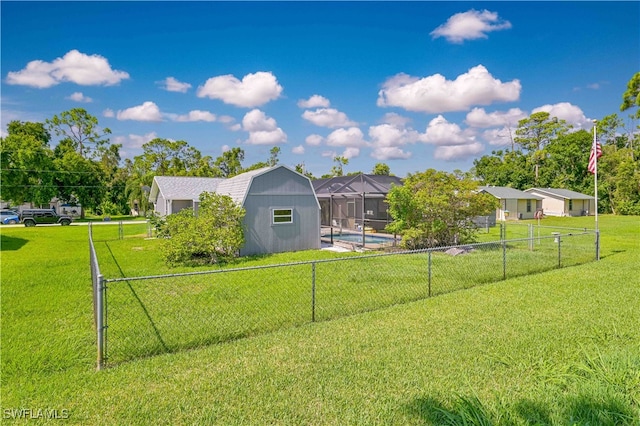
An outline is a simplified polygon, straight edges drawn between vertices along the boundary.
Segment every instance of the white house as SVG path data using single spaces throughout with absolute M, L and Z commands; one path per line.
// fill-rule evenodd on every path
M 197 213 L 200 193 L 207 191 L 230 196 L 235 202 L 247 211 L 244 218 L 245 232 L 245 244 L 240 251 L 241 256 L 247 255 L 294 251 L 320 248 L 320 206 L 309 178 L 284 166 L 280 165 L 250 171 L 228 179 L 215 178 L 155 176 L 153 182 L 148 200 L 153 203 L 155 212 L 161 215 L 172 214 L 186 208 L 193 208 Z
M 542 197 L 542 207 L 545 215 L 554 216 L 582 216 L 595 214 L 595 197 L 569 190 L 554 188 L 532 188 L 525 191 L 525 192 Z
M 536 211 L 542 208 L 542 197 L 523 191 L 508 187 L 482 186 L 479 189 L 480 192 L 485 192 L 494 196 L 500 201 L 500 205 L 496 212 L 496 220 L 512 220 L 531 219 L 535 218 Z

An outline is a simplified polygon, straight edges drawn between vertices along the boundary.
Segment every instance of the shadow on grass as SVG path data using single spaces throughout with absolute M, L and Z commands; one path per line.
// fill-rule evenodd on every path
M 426 424 L 454 426 L 460 425 L 479 426 L 493 426 L 518 424 L 541 425 L 563 424 L 580 425 L 639 425 L 637 414 L 631 404 L 613 395 L 601 395 L 594 397 L 584 395 L 578 396 L 567 396 L 558 400 L 559 414 L 553 416 L 549 407 L 540 402 L 524 399 L 516 402 L 509 406 L 489 407 L 484 404 L 475 396 L 469 397 L 458 395 L 452 405 L 448 405 L 434 398 L 419 398 L 409 405 L 408 409 L 411 415 L 420 419 Z
M 21 249 L 25 244 L 30 241 L 25 239 L 0 234 L 0 251 L 15 251 Z
M 137 294 L 135 290 L 129 281 L 125 281 L 133 297 L 135 298 L 153 330 L 154 333 L 159 343 L 165 352 L 168 351 L 168 347 L 163 339 L 161 334 L 149 312 L 145 305 Z M 110 255 L 112 258 L 122 277 L 124 277 L 124 273 L 121 268 L 119 264 L 108 243 L 105 243 Z

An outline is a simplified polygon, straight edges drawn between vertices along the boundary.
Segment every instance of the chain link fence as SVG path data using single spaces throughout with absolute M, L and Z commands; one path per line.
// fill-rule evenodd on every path
M 103 312 L 103 337 L 98 338 L 102 343 L 100 362 L 114 364 L 141 357 L 187 349 L 241 338 L 316 321 L 324 321 L 439 295 L 501 280 L 594 261 L 596 234 L 588 230 L 545 231 L 543 236 L 530 238 L 531 229 L 523 227 L 526 237 L 482 243 L 422 250 L 378 253 L 326 260 L 143 277 L 111 278 L 98 278 L 93 290 L 104 295 Z M 100 271 L 92 248 L 92 273 Z

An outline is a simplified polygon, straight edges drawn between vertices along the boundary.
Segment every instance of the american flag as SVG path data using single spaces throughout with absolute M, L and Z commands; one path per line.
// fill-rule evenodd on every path
M 602 148 L 600 143 L 596 141 L 593 142 L 595 142 L 592 146 L 589 158 L 588 167 L 588 171 L 593 174 L 597 173 L 596 172 L 596 169 L 597 159 L 601 157 L 602 155 Z

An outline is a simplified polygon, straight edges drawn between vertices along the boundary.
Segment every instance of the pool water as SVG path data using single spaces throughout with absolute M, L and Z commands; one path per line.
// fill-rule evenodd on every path
M 362 234 L 343 234 L 341 235 L 337 234 L 332 235 L 335 240 L 358 243 L 362 243 Z M 379 244 L 392 243 L 394 238 L 379 236 L 369 235 L 365 235 L 365 244 Z M 330 238 L 330 236 L 326 236 L 326 238 Z

